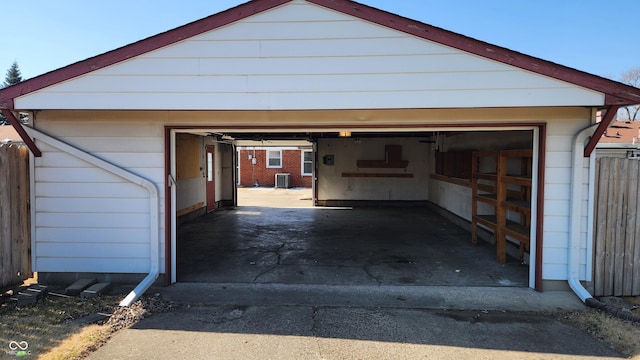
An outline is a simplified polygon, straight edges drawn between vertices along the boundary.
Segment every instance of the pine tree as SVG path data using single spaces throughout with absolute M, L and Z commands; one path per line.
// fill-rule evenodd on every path
M 2 85 L 2 88 L 17 84 L 21 82 L 22 78 L 17 62 L 14 61 L 10 68 L 7 70 L 5 79 Z M 8 121 L 5 116 L 0 113 L 0 125 L 8 125 Z M 22 115 L 21 118 L 22 121 Z
M 22 78 L 17 62 L 14 61 L 10 68 L 7 70 L 5 80 L 2 87 L 6 87 L 20 83 L 22 80 Z

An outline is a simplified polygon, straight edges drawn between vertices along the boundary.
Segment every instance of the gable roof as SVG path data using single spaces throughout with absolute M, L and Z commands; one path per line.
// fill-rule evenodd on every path
M 640 103 L 640 89 L 584 72 L 527 55 L 397 15 L 349 0 L 305 0 L 308 2 L 421 38 L 489 59 L 606 94 L 604 105 L 628 105 Z M 238 6 L 168 31 L 102 54 L 27 80 L 13 86 L 0 90 L 0 108 L 13 109 L 13 99 L 135 57 L 183 40 L 224 26 L 295 0 L 254 0 Z

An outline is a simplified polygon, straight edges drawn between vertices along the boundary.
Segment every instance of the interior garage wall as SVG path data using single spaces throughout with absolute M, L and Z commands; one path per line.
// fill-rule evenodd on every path
M 532 131 L 474 131 L 472 132 L 450 133 L 446 136 L 440 135 L 441 139 L 439 151 L 461 151 L 466 150 L 475 151 L 505 149 L 523 149 L 532 147 Z M 471 221 L 471 191 L 470 187 L 456 184 L 431 178 L 428 185 L 430 195 L 429 200 L 441 207 L 467 220 Z M 433 174 L 435 168 L 433 164 L 436 150 L 435 145 L 430 147 L 429 152 L 430 169 Z M 478 206 L 486 206 L 483 203 Z
M 215 198 L 218 206 L 234 206 L 235 188 L 234 176 L 235 168 L 234 159 L 235 155 L 235 151 L 232 145 L 230 144 L 212 141 L 211 144 L 215 146 L 215 170 L 214 174 L 216 183 L 215 188 Z
M 191 213 L 195 215 L 204 213 L 206 206 L 206 173 L 205 152 L 206 146 L 214 146 L 214 180 L 216 208 L 222 206 L 233 205 L 234 193 L 233 168 L 234 154 L 233 145 L 216 141 L 212 137 L 182 133 L 177 133 L 176 138 L 176 170 L 177 174 L 176 207 L 179 217 Z M 191 145 L 185 147 L 185 143 Z
M 428 197 L 427 183 L 429 174 L 427 164 L 429 144 L 421 142 L 419 138 L 364 138 L 351 137 L 347 138 L 318 139 L 318 201 L 344 200 L 351 201 L 426 201 Z M 378 160 L 385 161 L 386 153 L 384 148 L 388 145 L 401 145 L 401 159 L 408 162 L 406 168 L 368 168 L 358 167 L 358 160 Z M 326 159 L 333 156 L 333 164 L 329 164 Z M 410 177 L 394 177 L 392 176 L 412 176 Z
M 204 160 L 204 144 L 203 137 L 190 134 L 185 134 L 177 133 L 176 138 L 176 208 L 179 216 L 185 215 L 202 208 L 206 205 L 206 196 Z

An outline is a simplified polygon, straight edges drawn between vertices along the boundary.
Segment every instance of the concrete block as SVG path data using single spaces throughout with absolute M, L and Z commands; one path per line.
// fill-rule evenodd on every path
M 75 282 L 66 288 L 64 292 L 67 295 L 72 296 L 76 296 L 80 294 L 81 292 L 97 282 L 97 280 L 95 279 L 80 279 Z
M 37 291 L 34 291 L 30 289 L 27 289 L 19 293 L 21 294 L 25 294 L 33 296 L 35 296 L 37 300 L 41 300 L 42 298 L 42 293 Z
M 20 292 L 10 298 L 13 301 L 15 301 L 17 306 L 34 305 L 38 302 L 38 298 L 37 294 L 33 293 Z
M 24 291 L 28 293 L 33 293 L 37 295 L 38 300 L 39 300 L 45 297 L 48 293 L 48 287 L 44 285 L 38 284 L 32 284 Z
M 80 296 L 84 298 L 91 298 L 95 297 L 100 296 L 110 290 L 111 286 L 111 283 L 106 282 L 104 283 L 97 283 L 92 285 L 83 291 L 81 292 Z

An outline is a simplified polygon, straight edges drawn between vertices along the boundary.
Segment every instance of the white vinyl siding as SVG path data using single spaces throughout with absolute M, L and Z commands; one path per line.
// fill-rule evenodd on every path
M 16 99 L 16 108 L 91 109 L 258 110 L 397 108 L 462 108 L 485 107 L 599 105 L 605 100 L 603 94 L 486 59 L 304 2 L 293 2 L 160 49 Z
M 221 125 L 233 129 L 233 124 L 291 125 L 298 130 L 308 125 L 367 125 L 448 125 L 547 121 L 543 269 L 544 280 L 566 280 L 567 274 L 571 165 L 571 149 L 575 133 L 589 124 L 588 117 L 565 117 L 574 108 L 604 104 L 603 94 L 460 51 L 302 1 L 294 1 L 212 31 L 14 99 L 16 109 L 42 109 L 35 118 L 37 129 L 154 182 L 161 193 L 160 208 L 164 213 L 164 125 Z M 44 272 L 146 273 L 150 267 L 149 252 L 150 240 L 148 191 L 41 142 L 35 139 L 44 156 L 34 159 L 34 270 Z M 369 188 L 352 187 L 358 193 L 334 194 L 333 189 L 319 188 L 318 192 L 327 198 L 382 199 L 379 184 L 386 186 L 395 198 L 449 202 L 454 198 L 467 198 L 451 210 L 458 214 L 468 214 L 468 190 L 450 184 L 439 186 L 421 166 L 403 189 L 379 179 Z M 582 216 L 581 280 L 588 278 L 587 227 L 588 171 L 585 159 Z M 52 112 L 52 108 L 102 110 L 94 113 Z M 124 110 L 162 110 L 130 113 Z M 510 113 L 499 108 L 519 107 Z M 344 154 L 354 162 L 357 154 Z M 164 258 L 164 238 L 159 245 Z M 430 109 L 412 113 L 406 109 Z M 412 163 L 429 159 L 411 158 Z M 406 149 L 408 155 L 420 150 Z M 337 169 L 343 158 L 336 158 Z M 218 181 L 215 193 L 221 193 Z M 164 259 L 159 266 L 164 273 Z M 345 184 L 352 180 L 339 178 Z
M 149 192 L 143 188 L 53 147 L 36 138 L 36 143 L 44 155 L 34 159 L 34 225 L 35 230 L 34 269 L 41 272 L 96 272 L 119 273 L 148 273 L 150 266 L 150 243 L 159 239 L 150 239 L 150 217 Z M 127 117 L 121 113 L 107 117 L 106 122 L 93 120 L 90 116 L 83 121 L 76 121 L 57 118 L 53 121 L 48 121 L 49 111 L 38 117 L 38 129 L 51 134 L 66 134 L 58 137 L 63 141 L 154 182 L 159 190 L 163 189 L 164 140 L 162 124 L 151 125 L 147 122 Z M 160 204 L 165 203 L 161 190 Z M 161 237 L 165 233 L 160 229 Z
M 547 129 L 547 149 L 546 157 L 544 227 L 543 232 L 544 239 L 543 260 L 543 280 L 567 280 L 567 264 L 569 244 L 570 205 L 571 189 L 571 169 L 573 161 L 572 152 L 574 137 L 577 132 L 589 125 L 588 119 L 576 119 L 570 120 L 549 122 Z M 587 253 L 587 236 L 588 168 L 589 163 L 588 159 L 584 159 L 582 193 L 581 232 L 580 279 L 584 280 L 590 277 L 587 273 L 587 261 L 591 261 L 592 256 Z

